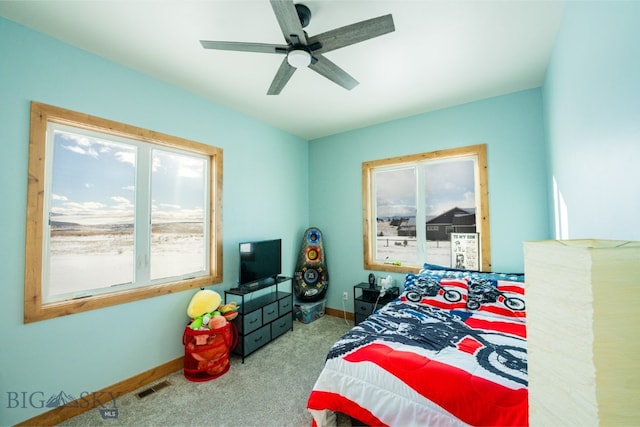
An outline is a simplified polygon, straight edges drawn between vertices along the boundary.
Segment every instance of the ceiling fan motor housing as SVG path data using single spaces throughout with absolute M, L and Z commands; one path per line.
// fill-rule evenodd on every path
M 303 4 L 295 4 L 295 8 L 297 13 L 300 20 L 301 25 L 303 28 L 307 27 L 310 21 L 311 17 L 311 12 L 309 8 Z

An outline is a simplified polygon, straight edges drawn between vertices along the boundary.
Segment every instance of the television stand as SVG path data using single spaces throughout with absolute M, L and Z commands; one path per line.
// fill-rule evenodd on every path
M 275 280 L 249 287 L 233 288 L 225 291 L 225 304 L 235 300 L 240 306 L 237 317 L 233 321 L 238 331 L 238 343 L 234 352 L 242 356 L 242 364 L 246 357 L 283 334 L 289 330 L 293 330 L 293 301 L 292 292 L 280 291 L 280 285 L 293 279 L 290 277 L 278 276 Z

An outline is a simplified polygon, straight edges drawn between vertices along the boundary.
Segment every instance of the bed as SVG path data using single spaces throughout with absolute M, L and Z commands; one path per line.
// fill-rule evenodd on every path
M 400 296 L 377 311 L 340 338 L 329 351 L 325 364 L 309 396 L 307 406 L 313 417 L 313 424 L 318 426 L 335 425 L 337 412 L 367 425 L 418 426 L 444 425 L 449 426 L 528 426 L 528 407 L 524 276 L 520 274 L 483 273 L 441 268 L 427 264 L 419 273 L 406 275 L 403 291 Z

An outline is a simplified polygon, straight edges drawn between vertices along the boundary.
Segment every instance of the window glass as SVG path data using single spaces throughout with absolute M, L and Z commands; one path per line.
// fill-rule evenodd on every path
M 472 253 L 467 253 L 470 265 L 479 268 L 490 269 L 490 257 L 487 178 L 486 173 L 486 145 L 473 146 L 368 162 L 363 163 L 363 217 L 365 246 L 364 256 L 366 269 L 404 272 L 417 271 L 426 263 L 450 267 L 456 256 L 459 261 L 464 257 L 460 254 L 453 254 L 452 237 L 465 238 L 469 242 L 480 242 L 480 247 Z M 462 251 L 459 245 L 456 250 Z
M 376 214 L 375 230 L 376 240 L 376 261 L 380 263 L 387 263 L 395 260 L 407 264 L 415 265 L 417 261 L 416 230 L 415 225 L 417 196 L 416 189 L 416 167 L 402 167 L 400 168 L 382 168 L 374 172 L 376 202 L 375 206 Z
M 47 302 L 81 296 L 87 291 L 104 289 L 119 285 L 132 283 L 134 278 L 134 220 L 136 147 L 73 132 L 50 126 L 53 151 L 51 165 L 49 201 L 49 232 L 48 269 L 45 279 L 46 291 L 44 301 Z
M 192 274 L 205 271 L 207 264 L 205 215 L 207 203 L 206 192 L 206 163 L 204 159 L 161 150 L 153 150 L 152 189 L 151 272 L 151 279 L 155 279 Z
M 437 161 L 428 161 L 423 164 L 424 173 L 423 188 L 425 215 L 423 221 L 426 227 L 426 249 L 423 258 L 427 263 L 451 267 L 451 232 L 476 233 L 476 189 L 478 185 L 475 174 L 476 164 L 475 157 L 460 157 Z

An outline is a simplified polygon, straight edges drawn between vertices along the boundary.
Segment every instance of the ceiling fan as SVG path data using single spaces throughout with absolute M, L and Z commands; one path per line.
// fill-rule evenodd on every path
M 267 92 L 268 95 L 278 95 L 287 83 L 297 68 L 308 67 L 314 71 L 348 90 L 352 89 L 360 83 L 338 66 L 325 57 L 324 53 L 367 40 L 394 31 L 395 29 L 391 14 L 370 19 L 325 32 L 315 36 L 309 37 L 303 29 L 308 25 L 311 17 L 311 12 L 308 7 L 302 4 L 294 4 L 293 0 L 269 0 L 287 44 L 275 44 L 246 42 L 212 41 L 200 40 L 202 46 L 206 49 L 224 50 L 280 54 L 285 56 Z

